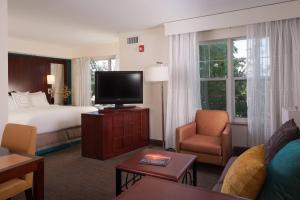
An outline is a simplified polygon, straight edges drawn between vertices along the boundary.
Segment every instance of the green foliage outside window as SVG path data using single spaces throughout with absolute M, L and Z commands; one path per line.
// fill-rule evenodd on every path
M 226 88 L 227 66 L 227 41 L 220 41 L 218 42 L 205 45 L 200 45 L 199 49 L 200 55 L 200 78 L 202 79 L 201 84 L 201 92 L 202 108 L 209 109 L 226 110 Z
M 247 81 L 245 80 L 235 80 L 235 116 L 237 117 L 246 118 L 247 116 L 247 109 L 246 92 L 246 85 Z
M 226 110 L 227 106 L 226 101 L 226 84 L 228 64 L 227 57 L 227 53 L 228 49 L 226 40 L 222 41 L 217 41 L 212 43 L 204 44 L 199 46 L 199 50 L 200 62 L 199 61 L 201 84 L 201 94 L 202 108 L 209 109 Z M 233 40 L 233 70 L 235 95 L 234 100 L 235 98 L 235 117 L 239 117 L 243 118 L 247 117 L 246 90 L 247 83 L 246 80 L 246 40 Z
M 233 57 L 234 77 L 236 78 L 234 82 L 235 92 L 235 117 L 246 118 L 247 116 L 247 91 L 246 70 L 246 40 L 234 40 L 233 43 Z
M 226 110 L 226 81 L 201 81 L 201 96 L 202 108 L 207 109 L 222 110 Z

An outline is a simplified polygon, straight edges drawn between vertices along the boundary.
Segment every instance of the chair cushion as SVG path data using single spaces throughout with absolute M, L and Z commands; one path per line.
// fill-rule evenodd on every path
M 229 121 L 228 113 L 224 111 L 214 110 L 198 110 L 196 114 L 196 119 L 195 119 L 197 126 L 197 133 L 200 134 L 208 135 L 213 136 L 220 136 L 226 125 Z
M 221 191 L 221 192 L 250 199 L 256 199 L 262 187 L 265 180 L 266 175 L 265 154 L 264 145 L 260 145 L 253 147 L 248 150 L 238 157 L 233 163 L 229 169 L 225 177 Z
M 265 146 L 266 154 L 266 161 L 268 164 L 278 151 L 288 143 L 293 140 L 297 139 L 300 137 L 299 130 L 296 124 L 293 119 L 291 119 L 283 124 L 272 136 L 268 141 Z
M 200 153 L 203 153 L 217 155 L 222 155 L 221 143 L 221 139 L 222 138 L 213 136 L 201 135 L 197 134 L 182 141 L 180 145 L 180 147 L 182 150 Z
M 17 178 L 15 179 L 13 179 L 0 184 L 0 199 L 8 199 L 15 196 L 16 195 L 30 188 L 31 188 L 31 186 L 27 181 Z
M 300 196 L 300 139 L 292 141 L 283 147 L 273 158 L 268 165 L 267 170 L 267 178 L 258 199 L 261 200 L 271 200 L 275 199 L 294 200 L 299 200 Z

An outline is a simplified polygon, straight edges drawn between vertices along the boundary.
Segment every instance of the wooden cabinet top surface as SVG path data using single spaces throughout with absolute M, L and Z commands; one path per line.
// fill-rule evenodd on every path
M 114 109 L 105 109 L 97 111 L 85 113 L 81 114 L 84 115 L 102 115 L 107 113 L 111 113 L 111 114 L 115 113 L 130 112 L 138 112 L 146 110 L 149 110 L 149 108 L 133 107 L 135 108 L 130 108 Z

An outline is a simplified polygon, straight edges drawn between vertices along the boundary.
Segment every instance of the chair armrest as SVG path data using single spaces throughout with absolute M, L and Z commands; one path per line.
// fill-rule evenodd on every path
M 196 123 L 194 122 L 187 124 L 183 126 L 177 128 L 176 131 L 176 151 L 180 151 L 180 143 L 184 140 L 196 134 Z
M 231 128 L 230 123 L 227 123 L 226 126 L 223 131 L 221 135 L 222 145 L 223 164 L 224 167 L 228 160 L 231 155 L 232 151 L 232 141 Z

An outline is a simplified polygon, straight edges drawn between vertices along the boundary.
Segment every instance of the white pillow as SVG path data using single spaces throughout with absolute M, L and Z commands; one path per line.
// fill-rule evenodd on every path
M 8 111 L 13 111 L 18 109 L 16 108 L 18 108 L 13 99 L 12 96 L 8 96 Z
M 43 106 L 47 106 L 49 105 L 48 101 L 46 97 L 46 94 L 43 92 L 38 92 L 34 93 L 30 93 L 29 97 L 30 96 L 31 105 L 37 107 Z
M 29 92 L 17 92 L 15 93 L 11 93 L 13 99 L 18 108 L 27 108 L 31 106 L 31 104 L 29 96 Z
M 39 92 L 29 93 L 31 95 L 37 94 L 41 94 L 43 92 L 41 91 L 37 91 Z

